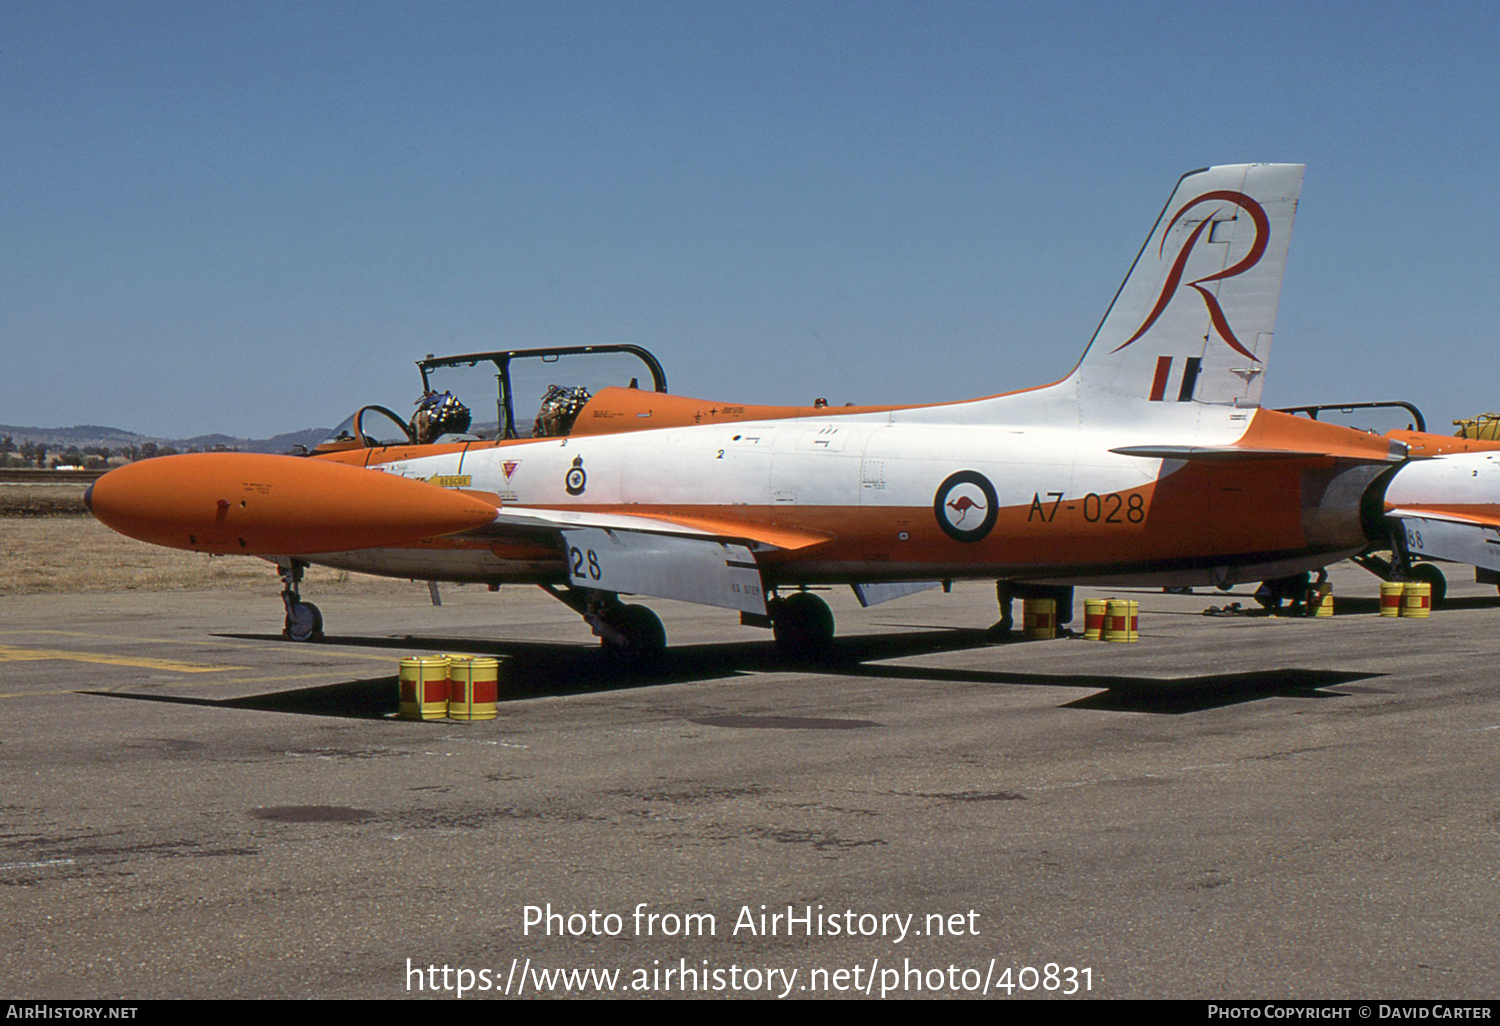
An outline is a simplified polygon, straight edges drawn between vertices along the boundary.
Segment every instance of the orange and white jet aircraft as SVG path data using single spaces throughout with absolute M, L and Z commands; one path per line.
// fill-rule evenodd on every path
M 1420 410 L 1410 403 L 1396 400 L 1296 407 L 1281 412 L 1305 414 L 1315 419 L 1326 410 L 1345 415 L 1369 409 L 1401 410 L 1413 420 L 1410 428 L 1385 431 L 1385 437 L 1407 447 L 1411 460 L 1389 471 L 1369 497 L 1372 513 L 1376 498 L 1382 516 L 1369 521 L 1372 533 L 1369 549 L 1351 559 L 1384 580 L 1413 580 L 1430 584 L 1434 608 L 1443 602 L 1448 582 L 1440 565 L 1448 562 L 1474 566 L 1478 582 L 1500 585 L 1500 440 L 1429 433 Z
M 1435 605 L 1447 588 L 1440 571 L 1430 563 L 1411 565 L 1413 558 L 1468 564 L 1476 567 L 1479 581 L 1500 585 L 1500 442 L 1430 434 L 1418 431 L 1392 431 L 1387 435 L 1408 446 L 1414 459 L 1394 473 L 1383 494 L 1385 515 L 1390 525 L 1390 543 L 1394 561 L 1409 568 L 1408 576 L 1433 583 Z
M 266 556 L 283 567 L 289 637 L 315 637 L 322 618 L 296 591 L 307 563 L 430 581 L 538 583 L 582 613 L 611 652 L 649 654 L 666 643 L 659 619 L 619 595 L 657 596 L 740 610 L 744 622 L 773 627 L 782 647 L 805 654 L 825 648 L 834 628 L 828 607 L 803 586 L 849 583 L 868 604 L 946 579 L 987 579 L 1036 588 L 1078 584 L 1229 585 L 1311 570 L 1363 550 L 1382 527 L 1378 492 L 1408 449 L 1392 439 L 1259 408 L 1303 166 L 1252 164 L 1207 168 L 1182 176 L 1076 367 L 1053 385 L 966 401 L 925 406 L 815 408 L 728 406 L 634 389 L 607 388 L 592 397 L 567 437 L 378 446 L 309 457 L 196 453 L 142 461 L 111 472 L 94 485 L 87 501 L 98 519 L 131 537 L 197 552 Z

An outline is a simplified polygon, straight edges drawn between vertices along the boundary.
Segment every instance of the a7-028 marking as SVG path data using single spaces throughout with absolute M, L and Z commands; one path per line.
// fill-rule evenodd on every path
M 1118 493 L 1108 493 L 1102 494 L 1090 492 L 1083 496 L 1081 503 L 1069 503 L 1065 510 L 1072 511 L 1081 506 L 1084 520 L 1089 523 L 1120 524 L 1140 524 L 1147 518 L 1143 495 L 1132 492 L 1128 496 Z M 1043 493 L 1035 492 L 1028 516 L 1028 522 L 1037 521 L 1050 524 L 1055 519 L 1064 496 L 1064 492 L 1048 491 L 1043 499 Z

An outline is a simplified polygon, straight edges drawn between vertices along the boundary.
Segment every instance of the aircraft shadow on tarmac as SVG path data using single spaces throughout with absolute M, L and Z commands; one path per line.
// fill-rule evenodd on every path
M 1433 608 L 1441 611 L 1493 609 L 1500 607 L 1500 596 L 1449 596 Z M 1338 596 L 1335 600 L 1335 615 L 1369 614 L 1378 613 L 1380 606 L 1380 598 L 1354 597 Z
M 678 645 L 668 649 L 660 665 L 648 672 L 627 673 L 608 664 L 595 646 L 424 636 L 393 638 L 335 636 L 322 639 L 320 645 L 419 651 L 450 651 L 503 657 L 501 702 L 722 679 L 768 672 L 794 672 L 924 682 L 1084 689 L 1093 693 L 1063 704 L 1065 708 L 1118 712 L 1186 714 L 1275 697 L 1330 698 L 1346 696 L 1321 689 L 1375 677 L 1382 674 L 1294 668 L 1194 676 L 1185 678 L 1066 674 L 887 665 L 886 660 L 993 646 L 996 640 L 984 630 L 944 629 L 912 634 L 885 634 L 841 638 L 830 659 L 814 662 L 790 662 L 768 641 Z M 106 697 L 225 708 L 364 719 L 382 719 L 397 712 L 397 676 L 391 675 L 216 701 L 185 696 L 113 692 L 85 692 Z M 280 635 L 220 635 L 243 640 L 281 641 Z

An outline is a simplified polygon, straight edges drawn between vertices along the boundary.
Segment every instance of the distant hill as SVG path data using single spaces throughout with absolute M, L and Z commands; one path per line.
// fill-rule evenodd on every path
M 10 435 L 17 446 L 28 442 L 44 444 L 52 451 L 60 451 L 68 448 L 103 447 L 115 450 L 132 445 L 138 447 L 147 442 L 155 443 L 158 447 L 170 446 L 180 451 L 191 449 L 209 450 L 219 446 L 241 451 L 275 453 L 292 451 L 299 443 L 310 448 L 331 434 L 330 428 L 311 428 L 262 439 L 239 438 L 218 433 L 179 439 L 142 435 L 116 428 L 96 425 L 81 425 L 69 427 L 43 428 L 0 424 L 0 436 Z

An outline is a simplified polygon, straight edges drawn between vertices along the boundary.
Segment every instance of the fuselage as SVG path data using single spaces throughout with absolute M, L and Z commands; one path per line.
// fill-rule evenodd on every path
M 969 578 L 1227 584 L 1321 565 L 1367 545 L 1359 508 L 1366 487 L 1385 467 L 1333 457 L 1221 462 L 1131 457 L 1110 451 L 1134 443 L 1231 446 L 1247 438 L 1294 432 L 1299 445 L 1367 460 L 1388 450 L 1388 443 L 1362 433 L 1256 409 L 1199 406 L 1164 408 L 1124 430 L 1057 414 L 1072 404 L 1050 388 L 945 406 L 677 427 L 570 438 L 375 449 L 336 457 L 377 470 L 498 497 L 499 505 L 711 519 L 733 535 L 733 526 L 767 525 L 818 534 L 827 540 L 796 551 L 766 551 L 758 556 L 767 585 Z M 418 545 L 312 555 L 310 561 L 373 573 L 463 581 L 551 580 L 563 578 L 562 551 L 541 541 L 535 546 L 436 538 Z

